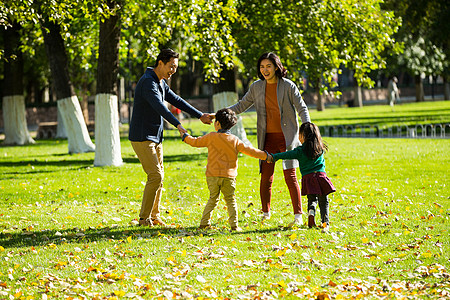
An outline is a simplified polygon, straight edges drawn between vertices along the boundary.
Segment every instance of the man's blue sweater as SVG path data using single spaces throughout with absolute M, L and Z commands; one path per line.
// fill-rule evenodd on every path
M 160 81 L 152 68 L 148 68 L 140 79 L 136 87 L 132 114 L 129 131 L 129 140 L 137 142 L 150 141 L 157 143 L 161 143 L 163 138 L 163 118 L 176 127 L 181 123 L 172 114 L 164 103 L 165 101 L 197 118 L 202 117 L 202 112 L 196 109 L 172 91 L 164 80 Z

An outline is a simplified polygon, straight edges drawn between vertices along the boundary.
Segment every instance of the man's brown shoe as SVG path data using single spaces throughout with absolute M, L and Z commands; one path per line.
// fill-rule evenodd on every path
M 153 223 L 151 219 L 150 218 L 144 219 L 140 218 L 139 221 L 139 226 L 149 226 L 149 227 L 153 226 Z
M 151 220 L 151 221 L 153 225 L 157 225 L 165 227 L 167 225 L 159 218 L 155 218 Z

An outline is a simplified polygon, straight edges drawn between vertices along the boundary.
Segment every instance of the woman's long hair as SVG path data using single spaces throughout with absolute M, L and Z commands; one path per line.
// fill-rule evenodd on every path
M 321 156 L 324 152 L 328 150 L 327 146 L 322 139 L 319 128 L 314 124 L 310 122 L 306 122 L 301 125 L 299 131 L 299 136 L 303 136 L 304 140 L 302 146 L 303 151 L 307 157 L 314 160 Z
M 277 70 L 275 72 L 278 78 L 286 77 L 287 73 L 287 71 L 282 64 L 280 58 L 275 54 L 271 52 L 267 52 L 267 53 L 262 54 L 258 60 L 257 67 L 257 74 L 260 79 L 263 80 L 265 79 L 260 70 L 260 65 L 263 59 L 268 59 L 273 63 Z

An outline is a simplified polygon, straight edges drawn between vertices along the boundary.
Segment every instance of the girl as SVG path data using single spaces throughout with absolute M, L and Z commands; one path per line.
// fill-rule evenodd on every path
M 329 149 L 323 141 L 318 128 L 315 124 L 308 122 L 301 125 L 299 131 L 299 138 L 302 145 L 290 151 L 273 154 L 268 159 L 271 163 L 281 159 L 298 159 L 300 166 L 300 171 L 302 175 L 302 184 L 301 195 L 307 195 L 308 201 L 308 227 L 315 227 L 315 215 L 317 204 L 319 204 L 321 216 L 321 223 L 324 228 L 327 228 L 329 224 L 329 201 L 327 195 L 336 191 L 332 183 L 325 173 L 325 163 L 323 153 Z

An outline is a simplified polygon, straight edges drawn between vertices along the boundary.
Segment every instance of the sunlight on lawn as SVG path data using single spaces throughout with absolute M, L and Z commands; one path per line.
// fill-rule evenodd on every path
M 327 172 L 338 191 L 331 196 L 330 209 L 331 226 L 328 233 L 302 226 L 295 228 L 286 227 L 293 217 L 289 194 L 283 178 L 281 164 L 277 164 L 273 189 L 273 217 L 261 224 L 259 189 L 258 160 L 240 155 L 236 191 L 239 208 L 239 223 L 243 231 L 235 234 L 229 231 L 225 202 L 221 200 L 213 215 L 213 230 L 197 230 L 204 206 L 209 196 L 205 178 L 206 150 L 192 148 L 175 139 L 164 140 L 165 176 L 161 216 L 172 228 L 135 226 L 146 176 L 128 141 L 122 138 L 123 167 L 93 167 L 94 153 L 68 155 L 66 141 L 41 140 L 35 145 L 20 147 L 0 147 L 0 299 L 120 299 L 156 298 L 161 299 L 250 299 L 300 298 L 329 299 L 390 298 L 450 298 L 449 250 L 450 191 L 449 187 L 450 141 L 446 139 L 358 139 L 326 138 L 330 151 L 326 154 Z M 249 136 L 252 143 L 256 145 L 256 136 Z M 303 210 L 306 206 L 306 197 L 303 197 Z M 201 130 L 210 129 L 204 124 Z

